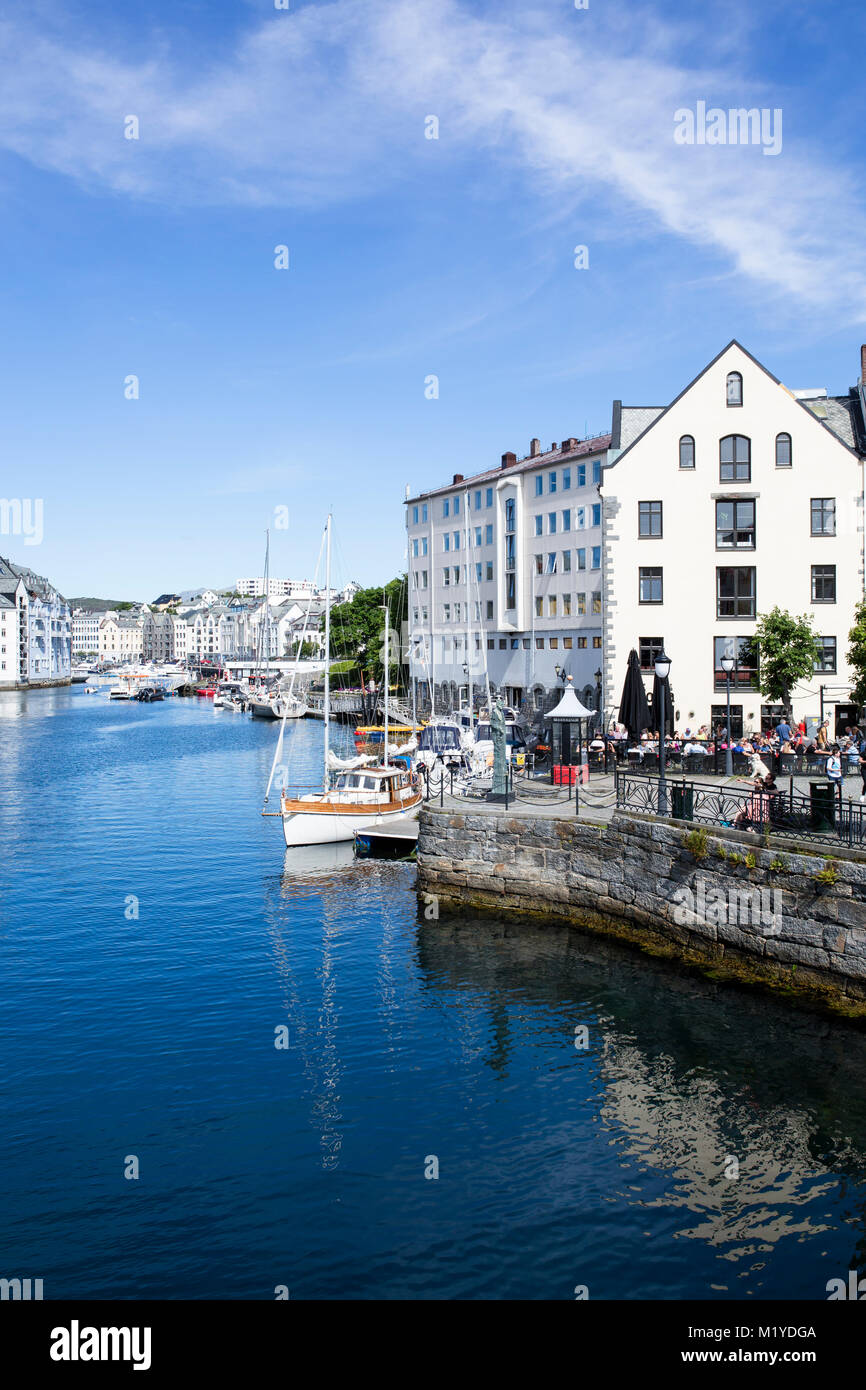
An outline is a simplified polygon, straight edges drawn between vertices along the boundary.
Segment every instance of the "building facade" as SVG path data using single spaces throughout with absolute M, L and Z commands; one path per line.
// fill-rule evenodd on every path
M 66 684 L 71 680 L 72 620 L 68 603 L 45 578 L 6 559 L 0 559 L 0 688 L 24 688 L 30 686 Z
M 422 708 L 434 692 L 436 711 L 451 709 L 468 697 L 470 681 L 477 704 L 486 699 L 486 682 L 511 705 L 541 708 L 558 698 L 563 678 L 570 675 L 585 704 L 595 707 L 602 658 L 603 560 L 601 509 L 598 487 L 611 438 L 603 436 L 581 441 L 572 437 L 543 451 L 537 438 L 524 459 L 505 453 L 498 468 L 467 477 L 456 473 L 450 484 L 406 499 L 409 584 L 409 669 Z
M 72 615 L 72 651 L 75 658 L 97 656 L 99 651 L 99 625 L 104 615 L 102 612 L 91 611 L 82 609 L 75 609 Z
M 850 673 L 845 654 L 855 606 L 864 593 L 863 466 L 866 447 L 863 351 L 858 386 L 836 398 L 823 391 L 792 392 L 736 342 L 730 343 L 668 407 L 629 408 L 615 402 L 610 454 L 601 471 L 604 520 L 604 706 L 617 707 L 631 648 L 637 649 L 649 692 L 655 656 L 663 645 L 672 661 L 670 680 L 678 729 L 718 728 L 726 722 L 726 681 L 720 658 L 733 656 L 731 728 L 737 734 L 771 726 L 780 714 L 760 693 L 754 636 L 758 618 L 776 606 L 795 615 L 811 614 L 823 653 L 814 677 L 793 691 L 794 715 L 815 715 L 838 704 L 841 724 L 850 722 Z

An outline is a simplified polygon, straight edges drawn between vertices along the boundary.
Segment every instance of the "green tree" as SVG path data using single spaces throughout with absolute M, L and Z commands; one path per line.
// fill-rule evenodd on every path
M 385 618 L 382 606 L 387 603 L 390 629 L 399 635 L 408 616 L 406 580 L 404 576 L 389 581 L 385 586 L 359 590 L 350 602 L 333 607 L 331 615 L 331 657 L 349 659 L 355 663 L 359 678 L 382 680 L 384 650 L 383 645 Z M 392 681 L 395 667 L 399 670 L 400 654 L 392 637 L 391 649 L 389 653 Z
M 855 682 L 852 688 L 852 700 L 861 706 L 866 703 L 866 599 L 861 599 L 854 609 L 854 624 L 848 634 L 850 645 L 847 655 L 847 659 L 855 675 Z
M 770 699 L 783 705 L 788 722 L 792 721 L 791 691 L 798 683 L 812 678 L 821 653 L 810 615 L 795 617 L 776 606 L 769 613 L 759 616 L 754 638 L 758 648 L 761 691 Z

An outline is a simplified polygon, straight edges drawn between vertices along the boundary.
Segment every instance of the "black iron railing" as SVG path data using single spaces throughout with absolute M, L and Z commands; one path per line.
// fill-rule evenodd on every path
M 701 782 L 684 779 L 668 779 L 667 791 L 670 817 L 695 823 L 722 826 L 795 839 L 842 843 L 850 846 L 861 845 L 866 837 L 866 806 L 844 799 L 841 786 L 828 783 L 813 784 L 809 796 L 788 787 L 770 791 L 721 783 Z M 652 815 L 658 815 L 658 778 L 629 771 L 618 771 L 616 778 L 616 808 Z

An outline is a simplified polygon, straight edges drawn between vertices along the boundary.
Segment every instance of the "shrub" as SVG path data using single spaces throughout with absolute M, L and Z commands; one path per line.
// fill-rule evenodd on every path
M 838 872 L 832 860 L 828 859 L 823 869 L 817 872 L 814 876 L 815 881 L 820 884 L 831 886 L 835 885 L 838 880 Z
M 696 861 L 701 861 L 708 856 L 708 830 L 700 826 L 684 837 L 683 845 Z
M 756 858 L 753 852 L 748 852 L 745 857 L 745 862 L 746 866 L 750 871 L 756 867 Z

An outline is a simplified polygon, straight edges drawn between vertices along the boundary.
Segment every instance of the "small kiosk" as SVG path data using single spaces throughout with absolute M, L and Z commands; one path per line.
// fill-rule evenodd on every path
M 569 675 L 561 701 L 545 716 L 551 725 L 552 749 L 552 778 L 554 785 L 574 784 L 577 780 L 584 782 L 588 780 L 588 758 L 585 735 L 584 722 L 595 717 L 595 711 L 586 708 L 580 701 L 573 687 L 573 680 Z

